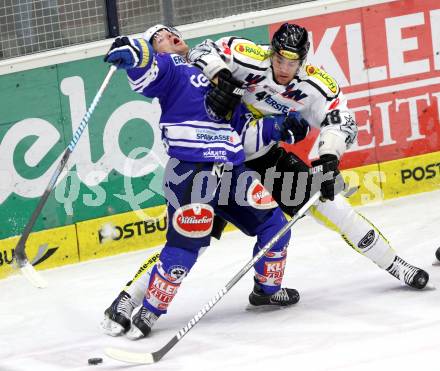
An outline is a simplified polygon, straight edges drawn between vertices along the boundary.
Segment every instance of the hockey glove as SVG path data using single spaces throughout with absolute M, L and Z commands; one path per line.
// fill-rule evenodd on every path
M 277 141 L 283 141 L 289 144 L 297 143 L 301 141 L 306 137 L 310 130 L 310 126 L 306 119 L 301 117 L 300 113 L 295 111 L 291 111 L 287 116 L 281 115 L 264 117 L 263 122 L 264 125 L 273 125 L 272 136 L 272 140 Z
M 312 167 L 310 170 L 314 178 L 313 182 L 315 185 L 318 180 L 320 183 L 320 189 L 322 197 L 329 200 L 333 201 L 336 194 L 340 193 L 345 187 L 344 181 L 338 169 L 339 164 L 339 160 L 335 155 L 329 154 L 324 154 L 317 160 L 311 162 Z
M 242 87 L 242 82 L 233 78 L 231 73 L 228 69 L 223 69 L 218 74 L 218 85 L 209 92 L 206 97 L 206 103 L 213 111 L 217 116 L 225 118 L 230 113 L 231 113 L 240 102 L 245 91 Z
M 150 53 L 148 43 L 143 39 L 131 39 L 125 36 L 121 37 L 117 37 L 112 44 L 110 49 L 104 58 L 104 61 L 112 64 L 119 68 L 128 70 L 137 67 L 144 67 L 148 62 Z

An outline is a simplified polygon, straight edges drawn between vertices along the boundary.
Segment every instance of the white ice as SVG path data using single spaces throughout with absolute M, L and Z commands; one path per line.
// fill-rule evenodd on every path
M 386 370 L 440 370 L 440 289 L 417 291 L 407 287 L 346 246 L 339 237 L 307 217 L 295 224 L 293 241 L 290 246 L 284 286 L 298 288 L 302 300 L 293 307 L 271 311 L 247 311 L 247 298 L 252 286 L 252 276 L 249 272 L 158 364 L 131 367 L 106 357 L 102 349 L 109 346 L 147 352 L 158 350 L 250 259 L 253 241 L 238 232 L 228 233 L 220 244 L 217 240 L 200 259 L 182 286 L 167 315 L 159 319 L 150 338 L 135 342 L 122 337 L 113 339 L 101 333 L 99 323 L 105 310 L 151 249 L 41 272 L 50 283 L 47 289 L 34 289 L 18 274 L 0 282 L 1 301 L 0 310 L 0 371 L 37 371 L 98 370 L 240 370 L 357 371 Z M 432 266 L 435 251 L 440 244 L 440 190 L 358 208 L 361 212 L 382 230 L 403 258 L 429 271 L 432 284 L 440 286 L 440 266 Z M 89 357 L 104 357 L 100 366 L 87 366 Z

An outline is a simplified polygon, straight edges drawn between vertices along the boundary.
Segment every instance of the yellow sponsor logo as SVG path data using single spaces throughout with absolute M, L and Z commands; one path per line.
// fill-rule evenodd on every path
M 143 212 L 129 212 L 95 219 L 77 223 L 77 232 L 81 261 L 104 257 L 121 253 L 154 247 L 162 244 L 166 241 L 167 219 L 166 206 L 164 205 L 154 207 L 141 210 Z M 106 229 L 112 229 L 111 233 L 102 233 Z
M 253 44 L 247 43 L 240 43 L 235 46 L 235 50 L 241 54 L 260 61 L 265 60 L 269 55 L 266 51 L 257 46 Z
M 329 88 L 331 92 L 336 94 L 338 91 L 338 86 L 335 80 L 329 75 L 324 71 L 314 66 L 310 65 L 306 66 L 306 72 L 308 76 L 312 76 L 318 79 L 322 82 Z
M 419 193 L 432 191 L 440 189 L 440 151 L 427 154 L 377 163 L 350 169 L 343 170 L 342 174 L 348 187 L 360 186 L 359 190 L 348 199 L 352 205 L 361 205 L 370 203 Z
M 299 60 L 300 58 L 299 54 L 298 54 L 295 52 L 293 52 L 285 50 L 280 50 L 279 53 L 282 56 L 290 60 Z
M 427 192 L 440 189 L 440 152 L 434 152 L 432 153 L 401 159 L 381 163 L 381 168 L 387 175 L 386 183 L 385 181 L 383 187 L 385 199 L 410 195 L 423 192 Z

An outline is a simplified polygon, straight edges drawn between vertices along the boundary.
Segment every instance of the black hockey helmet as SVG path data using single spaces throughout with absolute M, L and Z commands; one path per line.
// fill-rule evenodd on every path
M 309 50 L 310 44 L 308 37 L 308 33 L 306 29 L 298 25 L 294 24 L 284 23 L 279 28 L 274 34 L 271 41 L 272 50 L 289 59 L 296 60 L 304 60 L 306 57 Z

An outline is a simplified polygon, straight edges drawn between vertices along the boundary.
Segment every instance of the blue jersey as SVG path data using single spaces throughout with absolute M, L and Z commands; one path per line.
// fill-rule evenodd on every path
M 150 54 L 148 63 L 145 67 L 132 69 L 127 71 L 130 85 L 133 90 L 147 97 L 158 97 L 162 111 L 160 126 L 162 133 L 162 139 L 169 155 L 183 161 L 198 162 L 230 162 L 235 165 L 244 162 L 244 153 L 240 137 L 227 121 L 215 116 L 205 103 L 205 96 L 211 88 L 210 82 L 199 69 L 187 63 L 183 57 L 176 54 L 162 53 L 158 54 Z

